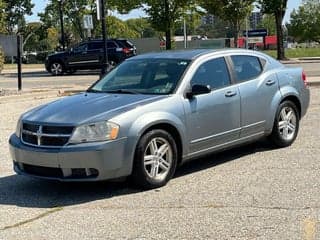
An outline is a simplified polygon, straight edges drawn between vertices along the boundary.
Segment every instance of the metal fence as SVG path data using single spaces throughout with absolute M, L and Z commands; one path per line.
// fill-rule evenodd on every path
M 159 38 L 143 38 L 141 39 L 130 39 L 131 42 L 135 45 L 137 49 L 137 53 L 140 54 L 150 52 L 156 52 L 164 50 L 163 47 L 161 47 Z M 226 46 L 226 39 L 222 38 L 222 39 L 199 40 L 191 40 L 187 41 L 187 48 L 190 49 L 204 48 L 211 49 L 225 48 Z M 175 41 L 177 42 L 173 42 L 172 47 L 174 49 L 184 49 L 184 42 L 182 41 Z

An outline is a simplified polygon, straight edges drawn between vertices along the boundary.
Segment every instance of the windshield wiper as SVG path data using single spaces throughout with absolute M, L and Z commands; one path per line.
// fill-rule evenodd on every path
M 131 94 L 140 94 L 140 92 L 134 90 L 128 89 L 117 89 L 113 90 L 108 90 L 103 92 L 108 93 L 116 93 Z

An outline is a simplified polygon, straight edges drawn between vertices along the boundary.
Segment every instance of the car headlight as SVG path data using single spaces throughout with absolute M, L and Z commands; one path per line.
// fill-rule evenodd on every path
M 116 124 L 111 122 L 105 121 L 101 122 L 84 125 L 78 126 L 74 131 L 69 141 L 69 143 L 73 144 L 80 143 L 93 142 L 102 141 L 113 140 L 117 138 L 119 130 L 119 126 Z
M 15 134 L 19 139 L 21 135 L 21 124 L 22 126 L 21 116 L 17 122 L 15 133 Z

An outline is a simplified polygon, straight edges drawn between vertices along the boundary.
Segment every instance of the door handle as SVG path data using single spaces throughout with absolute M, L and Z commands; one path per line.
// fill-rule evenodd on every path
M 229 91 L 225 93 L 225 96 L 228 97 L 232 97 L 236 95 L 237 93 L 234 91 Z
M 275 82 L 274 80 L 268 80 L 266 83 L 267 86 L 270 86 L 276 83 Z

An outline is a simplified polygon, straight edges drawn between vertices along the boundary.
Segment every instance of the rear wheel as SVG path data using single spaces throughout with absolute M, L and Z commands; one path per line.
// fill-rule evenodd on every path
M 52 75 L 56 76 L 58 75 L 62 75 L 64 71 L 63 66 L 61 63 L 57 62 L 52 62 L 54 63 L 51 63 L 50 67 L 50 71 Z
M 285 147 L 290 145 L 293 143 L 297 136 L 299 128 L 299 117 L 297 108 L 293 102 L 289 101 L 283 101 L 279 106 L 277 110 L 276 117 L 274 123 L 273 130 L 270 136 L 271 141 L 277 146 L 280 147 Z
M 133 170 L 132 177 L 135 184 L 137 186 L 147 189 L 155 188 L 163 186 L 171 179 L 175 171 L 178 157 L 176 144 L 174 140 L 171 135 L 167 132 L 163 130 L 158 129 L 150 131 L 143 135 L 138 144 L 136 149 Z

